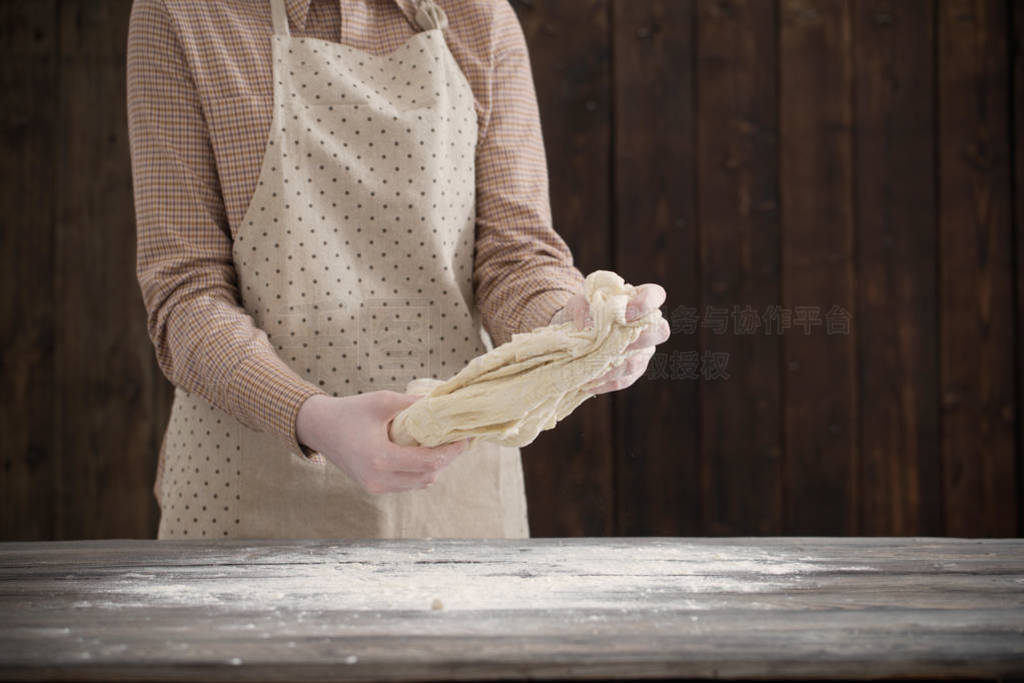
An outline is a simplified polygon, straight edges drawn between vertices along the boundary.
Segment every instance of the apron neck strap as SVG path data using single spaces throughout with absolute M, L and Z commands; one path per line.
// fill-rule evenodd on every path
M 412 18 L 417 26 L 422 30 L 441 29 L 448 27 L 448 20 L 446 14 L 434 0 L 413 0 Z
M 285 4 L 285 0 L 270 0 L 274 33 L 275 35 L 290 36 L 288 18 Z
M 396 0 L 396 3 L 406 16 L 421 30 L 442 29 L 448 27 L 448 20 L 444 11 L 432 0 L 411 0 L 413 6 L 409 7 L 405 4 L 410 0 Z M 290 34 L 287 12 L 284 0 L 270 0 L 272 15 L 274 34 L 288 37 Z

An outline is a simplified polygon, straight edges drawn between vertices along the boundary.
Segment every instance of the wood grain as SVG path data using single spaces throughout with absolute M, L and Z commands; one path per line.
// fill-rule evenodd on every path
M 780 301 L 777 84 L 777 34 L 775 6 L 758 0 L 734 2 L 700 0 L 697 13 L 696 112 L 697 165 L 696 182 L 700 245 L 701 309 L 700 345 L 703 353 L 724 354 L 726 377 L 702 377 L 700 387 L 702 488 L 704 533 L 715 535 L 776 534 L 782 531 L 782 440 L 779 336 L 765 334 L 761 316 Z
M 859 460 L 856 361 L 858 313 L 855 303 L 851 87 L 852 83 L 851 17 L 849 4 L 814 0 L 782 0 L 780 7 L 780 183 L 782 190 L 782 307 L 791 310 L 793 325 L 782 332 L 784 362 L 785 528 L 795 534 L 859 534 Z M 834 304 L 850 316 L 849 334 L 828 334 L 825 325 L 801 327 L 796 323 L 799 307 L 819 307 L 821 324 Z
M 272 542 L 236 541 L 219 543 L 130 541 L 3 545 L 0 556 L 0 679 L 67 680 L 423 680 L 499 678 L 806 678 L 859 679 L 907 677 L 1001 678 L 1024 675 L 1024 541 L 920 538 L 789 538 L 686 538 Z
M 1024 530 L 1024 236 L 1024 9 L 1009 0 L 849 0 L 512 0 L 528 40 L 548 156 L 554 226 L 569 242 L 581 270 L 612 267 L 633 282 L 658 281 L 669 293 L 663 311 L 676 329 L 652 372 L 627 390 L 594 399 L 523 452 L 533 532 L 536 536 L 775 533 L 1011 536 Z M 134 273 L 134 230 L 124 105 L 124 48 L 131 0 L 0 3 L 4 131 L 3 266 L 0 276 L 0 539 L 153 536 L 152 471 L 169 410 L 170 387 L 156 366 Z M 821 327 L 746 338 L 699 327 L 683 332 L 687 306 L 698 316 L 733 305 L 841 305 L 851 314 L 849 334 L 826 337 Z M 703 351 L 729 353 L 728 380 L 685 378 Z
M 689 0 L 615 1 L 613 5 L 614 117 L 615 270 L 631 283 L 657 282 L 667 291 L 662 312 L 673 326 L 673 312 L 699 305 L 699 246 L 695 204 L 694 67 L 695 3 Z M 683 355 L 697 352 L 697 332 L 676 326 L 675 333 L 656 351 L 662 356 L 649 366 L 650 374 L 612 397 L 616 407 L 617 533 L 628 535 L 695 535 L 704 530 L 699 435 L 699 379 L 684 374 Z
M 52 95 L 57 88 L 58 74 L 54 1 L 0 4 L 0 26 L 4 32 L 0 47 L 0 120 L 5 148 L 0 161 L 0 175 L 4 180 L 0 203 L 3 218 L 0 233 L 4 262 L 0 272 L 0 362 L 0 458 L 3 464 L 0 480 L 0 539 L 54 538 L 57 510 L 51 503 L 57 491 L 57 443 L 53 433 L 54 371 L 53 193 L 55 186 L 54 152 L 56 123 Z
M 586 275 L 594 269 L 610 269 L 609 240 L 611 221 L 607 187 L 610 135 L 608 23 L 608 0 L 547 0 L 542 3 L 518 4 L 519 16 L 529 47 L 548 162 L 553 226 L 573 251 L 575 265 Z M 522 450 L 532 536 L 610 535 L 614 530 L 613 464 L 611 406 L 608 397 L 597 396 L 585 402 L 553 430 L 542 433 L 534 443 Z
M 146 330 L 144 309 L 134 269 L 135 231 L 125 101 L 125 40 L 131 3 L 127 0 L 98 2 L 77 0 L 60 3 L 61 70 L 63 86 L 59 94 L 59 154 L 55 160 L 57 228 L 54 247 L 58 306 L 55 312 L 57 372 L 60 390 L 57 411 L 61 458 L 58 538 L 151 537 L 158 517 L 151 491 L 159 442 L 169 409 L 170 386 L 158 371 Z
M 861 457 L 861 532 L 870 535 L 940 534 L 944 531 L 939 424 L 936 235 L 934 79 L 935 19 L 932 0 L 909 0 L 899 3 L 871 0 L 854 4 L 853 23 L 855 78 L 854 86 L 857 272 Z
M 939 4 L 938 55 L 939 186 L 941 346 L 942 447 L 946 533 L 959 536 L 1013 536 L 1018 532 L 1015 469 L 1015 404 L 1013 380 L 1013 305 L 1007 291 L 1013 291 L 1008 102 L 1007 6 L 1006 2 L 953 0 Z
M 1024 316 L 1024 104 L 1021 100 L 1024 92 L 1024 9 L 1011 2 L 1012 26 L 1014 50 L 1012 56 L 1013 80 L 1011 106 L 1014 118 L 1013 129 L 1015 172 L 1014 195 L 1015 199 L 1014 237 L 1016 248 L 1016 321 L 1015 357 L 1017 362 L 1016 444 L 1018 535 L 1024 531 L 1024 408 L 1020 399 L 1024 392 Z

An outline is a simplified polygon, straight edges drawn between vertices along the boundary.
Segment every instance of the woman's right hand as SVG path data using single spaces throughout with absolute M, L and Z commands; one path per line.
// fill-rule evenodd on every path
M 432 483 L 439 472 L 467 448 L 468 439 L 433 447 L 411 447 L 397 445 L 389 439 L 388 432 L 390 420 L 402 410 L 423 397 L 384 390 L 339 397 L 315 395 L 306 400 L 301 407 L 296 422 L 298 441 L 319 453 L 344 471 L 368 492 L 373 494 L 420 489 Z

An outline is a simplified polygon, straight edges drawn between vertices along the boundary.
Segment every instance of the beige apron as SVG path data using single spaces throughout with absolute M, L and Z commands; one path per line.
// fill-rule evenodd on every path
M 420 30 L 392 54 L 376 55 L 335 42 L 290 36 L 284 0 L 272 0 L 273 118 L 256 189 L 235 235 L 234 256 L 244 307 L 292 369 L 327 392 L 339 396 L 385 389 L 400 391 L 415 377 L 447 378 L 490 347 L 473 300 L 472 278 L 475 228 L 475 153 L 478 129 L 472 89 L 445 43 L 446 14 L 430 0 L 397 7 Z M 177 388 L 163 445 L 163 471 L 159 481 L 161 516 L 158 537 L 312 538 L 529 537 L 520 449 L 481 443 L 461 455 L 424 490 L 370 495 L 332 463 L 289 451 L 274 437 L 251 429 L 198 396 Z

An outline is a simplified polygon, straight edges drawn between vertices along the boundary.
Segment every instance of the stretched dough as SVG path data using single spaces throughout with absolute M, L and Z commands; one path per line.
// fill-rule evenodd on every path
M 509 341 L 473 359 L 459 372 L 447 380 L 419 378 L 407 383 L 406 393 L 425 396 L 395 416 L 390 431 L 391 440 L 401 445 L 435 446 L 469 437 L 472 443 L 482 439 L 503 445 L 520 447 L 531 443 L 542 430 L 550 429 L 593 394 L 590 389 L 597 384 L 595 380 L 640 350 L 625 351 L 645 329 L 654 329 L 664 317 L 657 308 L 637 320 L 625 321 L 625 308 L 637 289 L 612 271 L 596 270 L 585 278 L 584 293 L 589 303 L 593 325 L 578 331 L 572 321 L 538 328 L 530 332 L 513 334 Z

